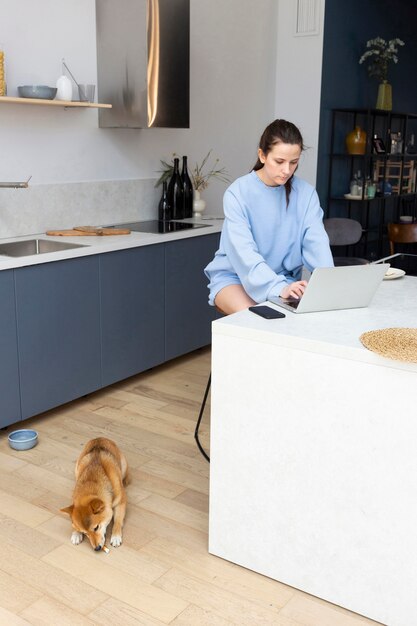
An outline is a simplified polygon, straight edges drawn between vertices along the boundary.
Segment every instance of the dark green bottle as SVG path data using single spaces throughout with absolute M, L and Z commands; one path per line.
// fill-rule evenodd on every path
M 168 203 L 170 204 L 172 213 L 172 219 L 176 220 L 184 218 L 183 205 L 183 190 L 181 178 L 179 171 L 179 159 L 174 157 L 174 168 L 172 176 L 169 183 L 167 191 Z
M 171 207 L 168 200 L 167 187 L 167 182 L 164 180 L 163 185 L 162 195 L 158 207 L 158 220 L 163 221 L 167 221 L 172 219 L 172 214 Z
M 183 213 L 185 218 L 189 218 L 193 216 L 193 188 L 192 183 L 190 177 L 188 173 L 187 164 L 187 156 L 183 156 L 182 172 L 181 175 L 183 195 Z

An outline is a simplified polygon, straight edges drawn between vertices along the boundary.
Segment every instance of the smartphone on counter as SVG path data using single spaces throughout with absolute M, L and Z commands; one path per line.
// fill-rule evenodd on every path
M 250 311 L 266 319 L 273 319 L 286 318 L 285 314 L 270 307 L 265 305 L 261 305 L 259 306 L 255 306 L 249 307 L 249 311 Z

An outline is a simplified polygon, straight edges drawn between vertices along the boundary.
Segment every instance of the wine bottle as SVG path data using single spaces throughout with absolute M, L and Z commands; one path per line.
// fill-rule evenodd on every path
M 171 207 L 168 200 L 167 187 L 167 183 L 165 180 L 163 183 L 163 189 L 161 198 L 159 203 L 158 210 L 158 221 L 167 221 L 172 219 Z
M 183 193 L 181 177 L 179 171 L 179 159 L 174 157 L 174 168 L 173 173 L 168 186 L 167 194 L 168 198 L 168 203 L 171 205 L 172 219 L 176 220 L 184 218 L 183 209 Z
M 188 173 L 187 164 L 187 156 L 183 156 L 183 160 L 181 177 L 183 194 L 183 214 L 185 218 L 189 218 L 193 216 L 193 188 L 190 177 Z

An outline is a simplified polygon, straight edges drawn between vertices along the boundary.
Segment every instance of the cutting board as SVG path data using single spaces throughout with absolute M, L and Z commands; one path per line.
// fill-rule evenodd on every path
M 52 230 L 46 231 L 46 235 L 53 236 L 96 236 L 119 235 L 125 235 L 130 234 L 131 231 L 128 229 L 106 228 L 101 227 L 83 226 L 77 226 L 72 229 L 60 230 Z

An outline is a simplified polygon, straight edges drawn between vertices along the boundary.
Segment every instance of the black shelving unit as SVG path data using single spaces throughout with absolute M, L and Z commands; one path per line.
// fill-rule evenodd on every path
M 349 217 L 357 220 L 362 224 L 363 232 L 362 238 L 355 248 L 346 252 L 356 256 L 360 256 L 371 259 L 380 258 L 388 251 L 386 224 L 391 221 L 398 221 L 402 215 L 410 215 L 417 219 L 416 173 L 417 165 L 417 152 L 413 154 L 407 151 L 407 145 L 413 133 L 417 143 L 417 114 L 404 113 L 371 109 L 338 108 L 332 110 L 332 118 L 327 201 L 325 212 L 326 217 Z M 359 169 L 364 180 L 369 177 L 373 180 L 377 175 L 380 190 L 374 198 L 370 199 L 365 196 L 365 184 L 360 199 L 349 199 L 344 196 L 349 193 L 351 179 Z M 366 152 L 362 155 L 352 155 L 347 152 L 345 136 L 357 126 L 366 132 Z M 401 133 L 403 148 L 400 153 L 391 154 L 391 135 Z M 372 142 L 375 136 L 382 140 L 386 153 L 377 153 Z M 392 193 L 388 195 L 383 194 L 386 182 L 392 184 Z

